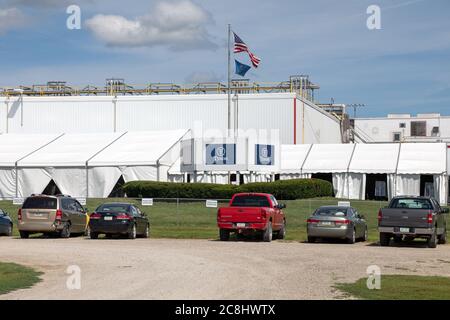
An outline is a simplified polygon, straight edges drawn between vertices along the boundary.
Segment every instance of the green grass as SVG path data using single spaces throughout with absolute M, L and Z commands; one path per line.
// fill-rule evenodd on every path
M 42 280 L 38 277 L 42 274 L 30 268 L 26 267 L 13 263 L 0 263 L 0 295 L 5 294 L 12 291 L 20 289 L 28 288 Z
M 354 283 L 346 284 L 337 284 L 335 287 L 347 295 L 362 299 L 375 300 L 450 300 L 450 278 L 446 277 L 430 276 L 418 276 L 396 275 L 386 275 L 381 277 L 381 290 L 368 290 L 366 283 L 367 279 L 365 278 L 359 280 Z
M 151 236 L 157 238 L 184 238 L 215 239 L 219 236 L 216 224 L 216 216 L 217 208 L 205 208 L 205 201 L 194 201 L 180 200 L 178 204 L 175 200 L 166 201 L 154 200 L 154 205 L 149 207 L 141 207 L 140 200 L 128 198 L 126 199 L 89 199 L 86 205 L 91 212 L 101 203 L 113 201 L 124 201 L 131 202 L 140 207 L 143 212 L 146 212 L 150 219 L 151 225 Z M 317 199 L 308 199 L 302 200 L 280 201 L 288 206 L 284 211 L 287 218 L 287 240 L 302 241 L 306 240 L 306 220 L 317 207 L 325 205 L 336 205 L 338 200 L 334 198 L 321 198 Z M 373 201 L 351 201 L 351 205 L 357 209 L 361 214 L 365 215 L 369 229 L 369 241 L 378 241 L 377 224 L 377 214 L 380 207 L 386 206 L 387 202 Z M 12 205 L 12 201 L 0 201 L 0 207 L 10 213 L 15 223 L 17 222 L 17 214 L 18 206 Z M 228 202 L 220 202 L 219 206 L 225 206 Z M 17 229 L 14 227 L 14 234 L 17 235 Z

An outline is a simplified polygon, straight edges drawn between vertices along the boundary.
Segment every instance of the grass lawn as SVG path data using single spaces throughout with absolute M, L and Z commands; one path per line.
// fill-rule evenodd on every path
M 41 280 L 39 277 L 41 273 L 27 267 L 12 263 L 0 263 L 0 295 L 19 289 L 29 288 Z
M 450 278 L 446 277 L 428 276 L 387 275 L 381 277 L 381 290 L 368 290 L 366 284 L 367 279 L 365 278 L 359 280 L 354 283 L 348 284 L 337 284 L 335 287 L 344 293 L 361 299 L 376 300 L 450 300 Z
M 151 224 L 151 237 L 162 238 L 184 238 L 213 239 L 218 238 L 218 232 L 216 224 L 216 215 L 217 209 L 213 208 L 206 208 L 204 200 L 200 201 L 184 200 L 165 200 L 165 201 L 154 199 L 154 206 L 144 207 L 140 205 L 140 200 L 128 198 L 126 199 L 88 199 L 87 206 L 91 213 L 101 203 L 113 201 L 125 201 L 134 203 L 140 207 L 149 216 Z M 287 208 L 284 210 L 287 218 L 287 240 L 303 241 L 306 240 L 306 220 L 309 216 L 317 207 L 325 205 L 337 205 L 338 200 L 334 198 L 322 198 L 318 199 L 313 199 L 286 201 L 279 201 L 286 204 Z M 379 208 L 387 205 L 387 202 L 373 201 L 351 201 L 351 205 L 357 209 L 361 214 L 365 215 L 369 229 L 369 241 L 378 241 L 377 224 L 377 216 Z M 0 201 L 0 207 L 9 213 L 16 224 L 17 221 L 17 211 L 19 207 L 12 204 L 12 201 Z M 219 202 L 219 206 L 226 206 L 227 202 Z M 14 234 L 18 235 L 17 228 L 14 228 Z

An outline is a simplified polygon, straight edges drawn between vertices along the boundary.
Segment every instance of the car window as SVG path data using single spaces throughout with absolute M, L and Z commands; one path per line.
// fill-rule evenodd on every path
M 61 201 L 61 206 L 62 210 L 70 210 L 70 203 L 69 199 L 65 198 L 62 198 Z
M 76 200 L 75 199 L 75 203 L 76 211 L 77 211 L 81 213 L 84 211 L 84 210 L 80 203 Z
M 337 217 L 342 216 L 347 216 L 352 214 L 350 210 L 348 208 L 336 207 L 323 207 L 318 209 L 317 209 L 315 213 L 313 214 L 316 216 L 333 216 Z
M 430 200 L 426 199 L 405 198 L 399 198 L 393 200 L 391 206 L 389 207 L 393 208 L 412 209 L 424 209 L 428 210 L 432 209 L 432 204 Z
M 119 203 L 117 204 L 104 204 L 98 207 L 95 211 L 99 213 L 106 213 L 113 212 L 117 213 L 118 212 L 122 213 L 126 213 L 130 212 L 130 205 L 128 204 L 123 204 Z
M 139 215 L 143 215 L 142 214 L 141 210 L 137 207 L 135 207 L 137 211 L 138 216 Z
M 274 196 L 270 196 L 272 202 L 274 206 L 278 205 L 278 203 L 275 197 Z
M 44 197 L 31 197 L 26 199 L 22 207 L 22 209 L 56 209 L 57 207 L 57 200 L 56 198 Z
M 266 196 L 252 195 L 242 195 L 240 196 L 236 196 L 233 200 L 231 204 L 232 207 L 270 207 L 270 204 Z

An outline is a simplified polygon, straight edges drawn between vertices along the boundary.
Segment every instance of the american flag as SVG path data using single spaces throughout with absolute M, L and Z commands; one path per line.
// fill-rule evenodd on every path
M 240 37 L 233 32 L 235 41 L 234 42 L 234 53 L 248 52 L 246 53 L 248 53 L 253 66 L 256 68 L 258 67 L 261 61 L 261 59 L 253 54 L 249 49 L 248 47 L 243 41 Z

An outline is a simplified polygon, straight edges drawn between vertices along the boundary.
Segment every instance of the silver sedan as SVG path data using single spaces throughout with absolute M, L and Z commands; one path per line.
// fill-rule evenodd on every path
M 357 210 L 351 207 L 328 206 L 324 206 L 317 209 L 307 221 L 307 228 L 308 242 L 313 243 L 319 238 L 333 238 L 346 239 L 348 243 L 352 244 L 359 240 L 366 241 L 368 237 L 368 231 L 367 224 L 364 217 L 357 212 Z

